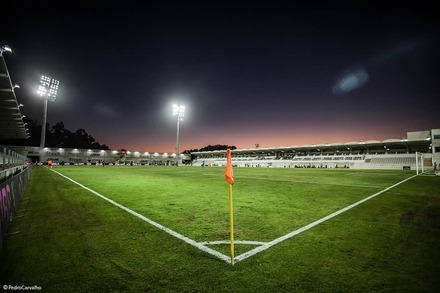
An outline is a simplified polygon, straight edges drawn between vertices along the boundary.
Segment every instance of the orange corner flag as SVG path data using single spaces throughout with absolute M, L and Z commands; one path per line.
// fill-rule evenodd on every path
M 225 180 L 231 184 L 231 185 L 234 184 L 234 178 L 232 165 L 231 156 L 231 150 L 229 149 L 227 149 L 227 160 L 225 174 Z
M 231 154 L 231 150 L 227 148 L 227 160 L 225 174 L 225 180 L 229 183 L 228 187 L 229 191 L 229 200 L 230 222 L 230 246 L 231 260 L 231 264 L 234 265 L 234 256 L 235 252 L 234 245 L 234 234 L 233 207 L 232 186 L 234 183 L 234 178 L 232 165 Z

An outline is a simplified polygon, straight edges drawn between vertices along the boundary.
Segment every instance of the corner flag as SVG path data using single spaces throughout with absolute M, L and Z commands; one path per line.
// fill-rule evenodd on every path
M 227 149 L 227 160 L 225 174 L 225 180 L 231 184 L 231 185 L 234 184 L 234 178 L 232 165 L 231 158 L 231 153 L 230 149 Z
M 232 190 L 232 186 L 234 183 L 234 178 L 232 165 L 231 154 L 231 150 L 227 148 L 227 160 L 225 174 L 225 179 L 229 184 L 228 183 L 229 189 L 229 199 L 230 221 L 230 246 L 231 260 L 231 264 L 234 265 L 234 234 L 233 213 L 233 203 Z

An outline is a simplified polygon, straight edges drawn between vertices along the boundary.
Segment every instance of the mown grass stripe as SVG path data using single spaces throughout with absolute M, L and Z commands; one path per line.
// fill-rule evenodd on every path
M 317 185 L 323 185 L 340 186 L 353 187 L 370 188 L 377 189 L 384 188 L 384 186 L 371 185 L 357 184 L 349 184 L 333 183 L 316 181 L 302 180 L 298 180 L 296 179 L 292 180 L 278 179 L 261 177 L 245 176 L 235 176 L 235 178 L 239 178 L 256 180 L 273 181 L 280 182 L 301 183 Z M 204 176 L 211 176 L 222 177 L 217 174 L 211 174 L 205 173 Z

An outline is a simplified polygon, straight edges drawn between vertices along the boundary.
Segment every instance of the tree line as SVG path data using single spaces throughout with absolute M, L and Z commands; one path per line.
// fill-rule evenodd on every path
M 235 146 L 231 146 L 218 144 L 216 145 L 209 145 L 205 147 L 203 147 L 199 149 L 192 149 L 183 151 L 184 154 L 189 154 L 192 152 L 212 151 L 221 150 L 225 150 L 229 149 L 233 150 L 237 148 Z
M 89 149 L 111 150 L 106 144 L 101 144 L 98 142 L 82 128 L 73 132 L 68 129 L 66 129 L 64 123 L 61 121 L 52 126 L 48 122 L 46 125 L 46 138 L 45 145 L 49 147 L 70 148 Z M 25 117 L 23 122 L 27 123 L 27 127 L 29 131 L 29 139 L 0 139 L 0 145 L 31 146 L 39 146 L 41 137 L 42 125 L 35 120 Z M 226 145 L 218 144 L 216 145 L 210 145 L 197 149 L 184 150 L 182 153 L 187 154 L 194 152 L 210 151 L 225 150 L 229 149 L 233 150 L 237 147 Z
M 49 147 L 71 148 L 88 149 L 92 149 L 109 150 L 110 148 L 106 145 L 98 142 L 82 128 L 73 132 L 68 129 L 66 129 L 64 123 L 61 121 L 52 126 L 48 122 L 46 125 L 46 136 L 45 145 Z M 27 127 L 29 131 L 29 139 L 7 139 L 0 140 L 0 144 L 8 145 L 27 146 L 39 146 L 41 138 L 42 126 L 35 120 L 25 117 L 23 122 L 27 123 Z

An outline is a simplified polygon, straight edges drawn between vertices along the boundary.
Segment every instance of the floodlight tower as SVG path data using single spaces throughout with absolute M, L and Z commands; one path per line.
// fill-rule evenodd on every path
M 181 105 L 173 104 L 173 116 L 175 116 L 177 121 L 177 130 L 176 149 L 176 154 L 177 158 L 176 165 L 178 166 L 180 156 L 179 151 L 179 131 L 180 121 L 183 121 L 185 109 L 185 106 Z
M 45 144 L 45 138 L 47 118 L 47 113 L 48 101 L 52 101 L 52 102 L 56 100 L 56 96 L 58 89 L 59 85 L 59 81 L 43 75 L 41 78 L 40 83 L 39 89 L 37 93 L 42 97 L 43 97 L 44 103 L 43 121 L 40 145 L 41 148 L 44 148 Z

